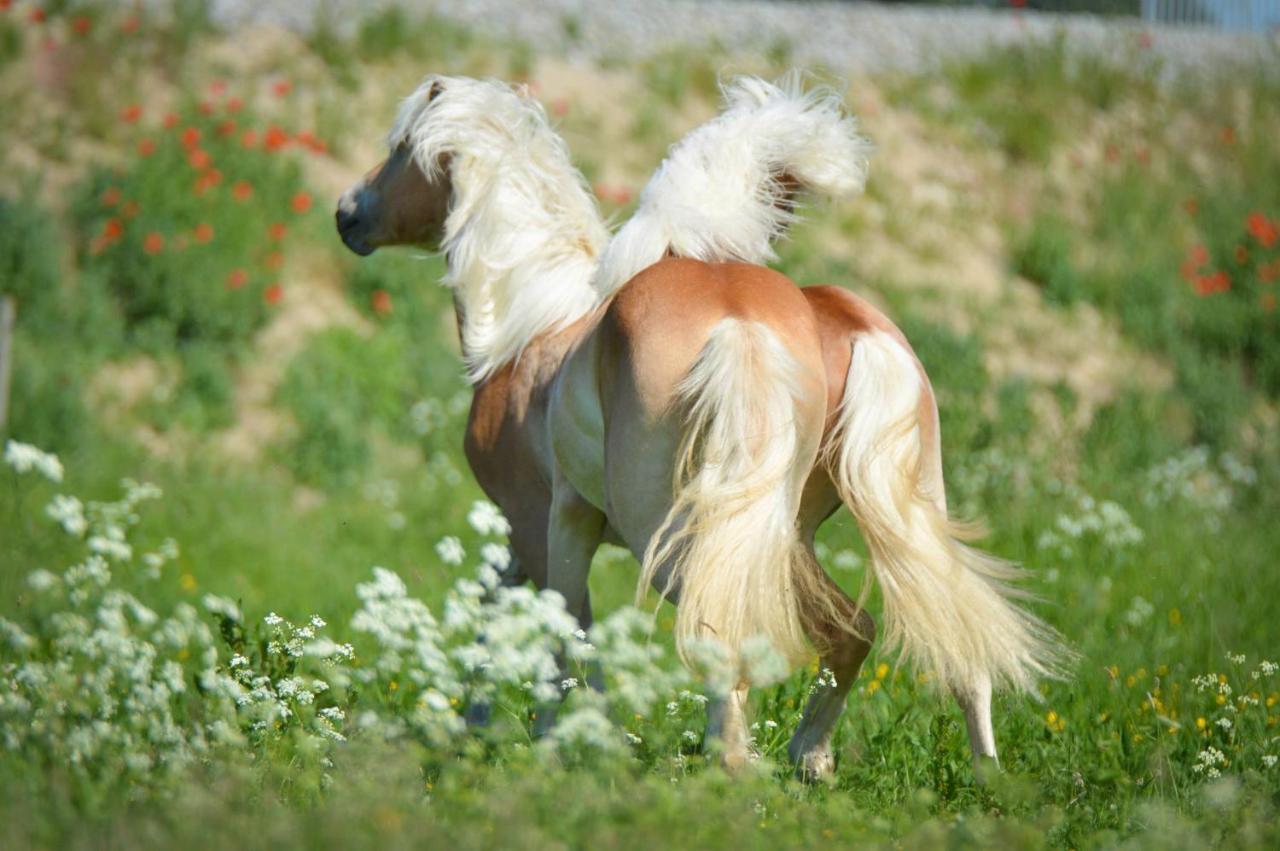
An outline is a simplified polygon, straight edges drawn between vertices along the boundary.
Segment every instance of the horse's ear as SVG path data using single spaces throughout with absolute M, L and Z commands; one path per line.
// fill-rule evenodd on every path
M 429 90 L 427 98 L 428 102 L 434 101 L 443 90 L 443 85 L 441 81 L 437 80 L 432 82 L 432 84 Z

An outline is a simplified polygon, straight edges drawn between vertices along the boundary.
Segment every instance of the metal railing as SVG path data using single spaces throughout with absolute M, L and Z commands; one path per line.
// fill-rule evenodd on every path
M 1198 25 L 1219 27 L 1223 29 L 1266 32 L 1280 27 L 1280 0 L 1141 0 L 1141 17 L 1148 22 L 1181 25 Z

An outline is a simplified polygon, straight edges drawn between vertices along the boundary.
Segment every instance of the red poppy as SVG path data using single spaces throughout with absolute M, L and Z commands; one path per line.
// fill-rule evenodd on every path
M 243 179 L 235 183 L 232 187 L 231 193 L 233 198 L 237 201 L 247 201 L 253 194 L 253 188 L 251 184 Z
M 1222 126 L 1220 133 L 1220 139 L 1222 144 L 1226 146 L 1234 145 L 1237 139 L 1236 132 L 1232 126 Z
M 1273 283 L 1280 278 L 1280 257 L 1269 263 L 1262 265 L 1258 271 L 1258 276 L 1261 283 L 1265 284 L 1269 284 Z
M 230 119 L 227 119 L 220 123 L 217 130 L 218 134 L 223 137 L 228 137 L 234 135 L 237 131 L 237 125 L 235 121 Z
M 139 213 L 140 208 L 137 202 L 133 200 L 127 200 L 120 206 L 120 214 L 126 219 L 132 219 Z
M 231 271 L 226 278 L 226 287 L 231 290 L 237 290 L 242 288 L 248 281 L 248 275 L 245 270 L 238 268 Z
M 31 10 L 28 15 L 29 20 L 33 23 L 38 24 L 43 23 L 46 19 L 45 12 L 40 8 L 38 7 Z
M 220 184 L 222 177 L 222 173 L 216 169 L 209 169 L 201 174 L 197 179 L 194 186 L 194 190 L 197 195 L 201 195 Z
M 250 149 L 255 148 L 258 143 L 258 136 L 257 132 L 251 129 L 247 129 L 241 136 L 240 142 L 243 148 Z
M 237 97 L 230 97 L 225 103 L 225 108 L 228 113 L 237 113 L 243 108 L 243 101 Z
M 1026 7 L 1026 0 L 1009 0 L 1011 7 L 1019 9 Z
M 154 141 L 150 139 L 145 138 L 140 140 L 137 146 L 137 152 L 140 157 L 148 157 L 154 153 L 156 148 Z
M 123 109 L 120 114 L 120 119 L 126 123 L 135 123 L 141 118 L 143 111 L 141 106 L 137 104 L 131 104 Z
M 321 140 L 315 136 L 312 132 L 304 130 L 296 134 L 295 139 L 297 142 L 315 153 L 325 153 L 327 150 L 327 145 Z
M 195 227 L 192 233 L 192 237 L 197 243 L 206 244 L 213 240 L 214 236 L 214 229 L 210 224 L 202 222 Z
M 288 145 L 290 140 L 288 134 L 282 129 L 277 126 L 273 125 L 266 130 L 264 142 L 266 148 L 271 151 L 277 151 L 282 149 Z
M 291 200 L 291 206 L 294 212 L 300 214 L 306 213 L 312 207 L 312 198 L 306 191 L 300 191 L 295 194 Z
M 164 248 L 165 242 L 164 238 L 160 233 L 154 232 L 150 232 L 145 237 L 143 243 L 143 249 L 147 254 L 152 255 L 159 254 Z
M 1195 290 L 1198 296 L 1204 297 L 1215 293 L 1228 291 L 1231 287 L 1230 280 L 1226 272 L 1220 271 L 1209 275 L 1197 277 L 1195 281 Z
M 1197 278 L 1200 269 L 1209 262 L 1209 253 L 1203 244 L 1196 244 L 1191 247 L 1187 256 L 1181 266 L 1181 273 L 1184 278 L 1193 282 Z
M 264 267 L 270 270 L 277 270 L 283 265 L 283 254 L 278 251 L 271 251 L 264 258 Z
M 212 115 L 214 111 L 214 107 L 211 101 L 205 100 L 201 100 L 198 105 L 199 112 L 204 115 Z
M 178 125 L 180 118 L 176 113 L 170 112 L 165 115 L 163 119 L 163 126 L 167 129 L 172 129 Z
M 72 28 L 78 35 L 83 36 L 88 35 L 92 28 L 93 23 L 91 19 L 85 16 L 77 16 L 71 19 Z
M 275 241 L 282 241 L 285 237 L 287 230 L 286 224 L 279 222 L 274 222 L 269 225 L 267 230 L 269 238 Z
M 194 148 L 189 151 L 187 159 L 191 167 L 197 170 L 203 170 L 209 167 L 211 163 L 211 157 L 207 152 L 199 148 Z
M 272 93 L 278 97 L 283 97 L 288 95 L 292 89 L 292 83 L 286 79 L 279 79 L 272 86 Z
M 134 34 L 140 29 L 140 19 L 135 15 L 130 15 L 121 22 L 120 28 L 123 33 L 128 34 Z
M 200 129 L 193 127 L 186 127 L 181 136 L 181 143 L 188 148 L 195 148 L 199 143 L 201 136 Z
M 103 193 L 101 197 L 101 202 L 104 207 L 114 207 L 121 199 L 121 192 L 119 188 L 115 187 L 109 187 Z
M 208 91 L 215 96 L 220 96 L 224 94 L 227 88 L 227 84 L 225 80 L 219 79 L 213 79 L 208 86 Z
M 264 293 L 264 301 L 269 305 L 275 305 L 279 303 L 283 297 L 283 289 L 280 284 L 276 283 L 267 287 Z
M 1246 222 L 1248 231 L 1258 242 L 1263 248 L 1271 248 L 1280 238 L 1280 227 L 1260 211 L 1254 211 L 1248 214 Z
M 390 294 L 381 288 L 373 292 L 371 298 L 371 306 L 375 313 L 383 316 L 388 315 L 392 312 L 392 302 Z
M 114 241 L 120 237 L 123 233 L 123 226 L 120 220 L 115 218 L 108 218 L 104 224 L 103 229 L 103 235 L 106 239 Z

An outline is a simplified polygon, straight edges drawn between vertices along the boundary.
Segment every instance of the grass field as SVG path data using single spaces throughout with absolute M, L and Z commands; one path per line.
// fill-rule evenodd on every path
M 460 444 L 469 400 L 440 259 L 386 251 L 359 262 L 338 243 L 330 218 L 335 196 L 376 160 L 396 103 L 428 71 L 527 81 L 555 118 L 607 211 L 621 219 L 668 144 L 715 111 L 717 73 L 784 71 L 786 47 L 755 58 L 709 50 L 595 67 L 392 11 L 367 19 L 350 38 L 322 23 L 310 38 L 270 29 L 219 32 L 192 2 L 160 17 L 101 3 L 17 4 L 0 12 L 0 290 L 17 304 L 7 451 L 0 477 L 0 837 L 2 847 L 727 846 L 1275 847 L 1280 841 L 1279 600 L 1280 192 L 1280 82 L 1259 71 L 1166 80 L 1137 41 L 1085 62 L 1058 43 L 1011 48 L 922 77 L 882 76 L 839 83 L 878 149 L 866 198 L 808 212 L 777 265 L 800 283 L 842 283 L 885 307 L 906 330 L 939 390 L 950 499 L 958 513 L 986 520 L 985 548 L 1028 565 L 1037 608 L 1080 656 L 1070 679 L 995 703 L 1001 769 L 977 784 L 959 709 L 889 653 L 873 650 L 839 727 L 835 782 L 810 788 L 792 780 L 785 749 L 817 666 L 755 691 L 751 715 L 761 760 L 745 777 L 726 777 L 702 735 L 706 686 L 674 663 L 667 608 L 651 623 L 628 608 L 638 569 L 615 548 L 597 556 L 591 592 L 604 619 L 585 650 L 553 601 L 528 591 L 484 603 L 485 564 L 499 563 L 504 530 L 467 471 Z M 534 741 L 530 714 L 551 654 L 566 648 L 583 668 L 598 659 L 609 682 L 604 694 L 573 688 L 556 734 Z M 820 556 L 844 588 L 860 586 L 866 549 L 843 511 L 822 529 Z M 493 704 L 492 724 L 470 732 L 461 721 L 482 699 Z

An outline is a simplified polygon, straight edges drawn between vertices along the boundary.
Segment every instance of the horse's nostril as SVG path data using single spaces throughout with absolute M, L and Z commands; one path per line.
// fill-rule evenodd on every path
M 339 233 L 345 233 L 349 231 L 358 224 L 358 216 L 353 212 L 339 208 L 335 213 L 336 225 Z

